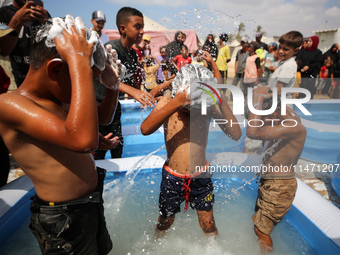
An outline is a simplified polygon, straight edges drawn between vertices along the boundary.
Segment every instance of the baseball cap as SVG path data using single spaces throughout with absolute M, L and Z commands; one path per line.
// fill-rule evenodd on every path
M 256 37 L 262 37 L 263 35 L 263 33 L 261 32 L 257 32 L 256 35 Z
M 268 45 L 270 46 L 274 46 L 276 49 L 278 46 L 279 45 L 275 42 L 272 42 Z
M 96 21 L 97 22 L 102 21 L 106 22 L 106 18 L 104 13 L 101 11 L 94 11 L 92 14 L 92 19 Z
M 17 35 L 17 31 L 3 24 L 0 24 L 0 37 L 3 37 L 9 34 L 13 35 Z
M 241 42 L 249 43 L 248 42 L 248 38 L 246 37 L 242 37 Z
M 149 35 L 148 34 L 144 34 L 143 36 L 143 40 L 149 41 L 149 43 L 151 39 Z

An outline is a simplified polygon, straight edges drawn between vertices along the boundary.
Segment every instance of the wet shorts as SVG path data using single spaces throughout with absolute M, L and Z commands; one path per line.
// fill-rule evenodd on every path
M 193 178 L 183 178 L 175 176 L 167 171 L 166 168 L 168 168 L 165 163 L 162 172 L 162 178 L 160 190 L 159 203 L 160 216 L 163 218 L 169 218 L 178 212 L 180 212 L 180 207 L 181 203 L 187 199 L 190 204 L 191 208 L 200 211 L 211 211 L 214 202 L 213 185 L 211 178 L 211 174 L 205 173 L 201 173 L 200 175 Z
M 277 224 L 278 224 L 287 213 L 291 206 L 293 202 L 295 195 L 297 187 L 297 183 L 296 178 L 282 179 L 278 179 L 274 178 L 269 179 L 261 178 L 259 185 L 258 191 L 258 195 L 256 203 L 256 211 L 252 218 L 255 226 L 263 233 L 269 235 Z
M 36 195 L 31 198 L 33 200 L 30 207 L 31 215 L 30 229 L 38 240 L 42 254 L 68 254 L 97 255 L 108 254 L 112 247 L 112 243 L 106 227 L 102 195 L 103 189 L 103 183 L 106 171 L 97 167 L 98 177 L 98 184 L 96 190 L 90 194 L 82 198 L 62 203 L 51 205 L 47 202 L 41 200 Z

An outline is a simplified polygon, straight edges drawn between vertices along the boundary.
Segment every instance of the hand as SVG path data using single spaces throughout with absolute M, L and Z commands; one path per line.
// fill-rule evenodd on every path
M 99 140 L 98 149 L 110 150 L 117 146 L 120 142 L 119 138 L 116 136 L 112 138 L 109 138 L 114 134 L 110 133 L 105 136 L 104 136 L 99 133 Z
M 24 6 L 19 9 L 12 18 L 8 26 L 18 31 L 18 33 L 24 23 L 28 21 L 31 21 L 35 19 L 35 17 L 31 8 L 32 7 L 36 6 L 36 4 L 32 1 L 27 1 Z
M 309 68 L 309 66 L 306 66 L 300 70 L 302 71 L 300 72 L 304 72 L 308 70 Z
M 117 56 L 116 50 L 112 49 L 112 45 L 107 45 L 106 48 L 107 58 L 104 71 L 102 72 L 100 76 L 101 82 L 106 88 L 111 89 L 118 90 L 120 81 L 120 77 L 125 76 L 122 72 L 122 66 L 120 61 Z
M 86 33 L 84 29 L 80 29 L 79 34 L 78 34 L 73 17 L 67 14 L 65 20 L 68 24 L 68 32 L 63 27 L 62 37 L 64 38 L 56 37 L 54 39 L 58 53 L 65 62 L 69 63 L 69 61 L 81 58 L 81 61 L 88 60 L 90 66 L 90 61 L 95 43 L 88 43 L 86 37 Z
M 258 85 L 259 86 L 255 86 L 253 91 L 254 95 L 254 98 L 258 97 L 262 97 L 264 99 L 268 99 L 272 97 L 272 92 L 268 86 Z
M 189 91 L 185 90 L 183 90 L 181 91 L 176 93 L 175 97 L 173 98 L 177 100 L 178 100 L 179 104 L 180 104 L 180 108 L 184 108 L 188 106 L 190 106 L 190 93 L 186 93 Z
M 136 89 L 130 95 L 136 100 L 141 103 L 144 108 L 144 106 L 148 106 L 152 107 L 156 104 L 156 100 L 155 99 L 150 93 Z
M 41 6 L 37 5 L 32 6 L 31 8 L 34 19 L 38 20 L 41 24 L 44 24 L 47 20 L 49 18 L 48 13 L 43 7 L 44 5 L 43 1 L 41 1 Z
M 214 62 L 214 61 L 210 53 L 206 51 L 202 50 L 203 55 L 202 56 L 203 59 L 205 60 L 209 63 Z

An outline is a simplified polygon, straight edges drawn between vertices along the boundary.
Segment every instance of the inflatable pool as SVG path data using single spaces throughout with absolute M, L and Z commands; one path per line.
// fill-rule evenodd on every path
M 322 163 L 338 164 L 331 169 L 331 180 L 332 186 L 339 198 L 340 196 L 340 142 L 340 100 L 313 100 L 302 105 L 313 115 L 308 116 L 304 115 L 300 110 L 295 107 L 293 108 L 301 118 L 302 122 L 307 129 L 307 136 L 304 148 L 301 157 L 310 160 Z
M 165 156 L 154 155 L 146 157 L 133 157 L 126 159 L 118 159 L 102 160 L 95 162 L 98 166 L 108 169 L 104 195 L 106 215 L 114 247 L 120 246 L 111 254 L 163 254 L 181 254 L 177 249 L 184 249 L 185 254 L 198 254 L 185 249 L 206 249 L 199 240 L 205 238 L 197 223 L 197 217 L 193 210 L 179 214 L 176 218 L 177 223 L 169 234 L 169 240 L 163 240 L 164 248 L 153 240 L 154 229 L 158 211 L 157 207 L 160 177 L 160 170 L 164 162 Z M 340 210 L 298 179 L 298 189 L 292 208 L 284 219 L 277 227 L 273 233 L 274 248 L 278 254 L 340 254 Z M 253 224 L 251 220 L 256 194 L 257 185 L 254 180 L 249 179 L 247 183 L 240 179 L 229 178 L 224 174 L 218 174 L 213 180 L 215 187 L 215 201 L 214 211 L 221 241 L 217 243 L 216 253 L 206 252 L 206 254 L 222 254 L 221 250 L 235 254 L 257 254 L 259 250 L 252 228 Z M 0 250 L 0 254 L 39 254 L 38 244 L 28 230 L 28 222 L 30 198 L 35 192 L 29 179 L 24 176 L 14 181 L 0 190 Z M 208 154 L 208 159 L 212 162 L 220 158 L 233 158 L 232 165 L 239 164 L 238 167 L 257 164 L 257 158 L 247 154 L 231 152 L 224 152 L 216 154 Z M 188 236 L 188 231 L 193 236 L 192 243 L 182 244 L 176 235 Z
M 294 106 L 294 110 L 300 117 L 304 125 L 307 129 L 307 136 L 304 148 L 301 157 L 318 162 L 336 164 L 340 155 L 340 100 L 313 100 L 302 105 L 313 115 L 308 116 L 303 114 L 299 109 Z
M 259 250 L 251 219 L 255 202 L 257 186 L 252 171 L 246 175 L 235 175 L 231 172 L 224 172 L 214 173 L 215 199 L 214 211 L 219 233 L 219 242 L 212 244 L 205 242 L 205 238 L 197 223 L 197 217 L 192 209 L 176 216 L 175 224 L 166 239 L 157 243 L 153 238 L 158 211 L 157 207 L 161 168 L 165 159 L 164 151 L 161 142 L 156 150 L 145 156 L 143 151 L 146 147 L 145 143 L 142 150 L 138 152 L 142 155 L 116 159 L 98 160 L 95 164 L 108 170 L 104 195 L 106 215 L 110 232 L 114 245 L 113 254 L 195 254 L 199 253 L 212 254 L 258 254 Z M 275 230 L 272 235 L 275 250 L 273 254 L 340 254 L 340 210 L 298 179 L 298 189 L 292 208 Z M 0 254 L 39 254 L 38 244 L 28 229 L 28 223 L 30 198 L 34 193 L 33 185 L 27 177 L 23 176 L 0 189 Z M 258 165 L 257 157 L 240 152 L 245 143 L 240 138 L 241 142 L 230 149 L 227 145 L 219 150 L 211 146 L 208 150 L 207 159 L 213 165 L 229 163 L 238 172 L 248 166 Z M 131 113 L 123 123 L 123 134 L 126 138 L 124 150 L 127 154 L 134 150 L 133 143 L 144 145 L 138 127 L 147 114 L 147 112 L 136 114 L 142 110 L 133 102 L 122 102 L 124 111 L 131 108 Z M 217 129 L 212 129 L 213 135 L 212 145 L 215 139 L 228 145 L 228 140 L 222 140 Z M 149 138 L 155 142 L 163 141 L 163 130 L 159 129 L 154 135 L 160 134 L 162 137 Z M 129 136 L 133 144 L 129 145 Z M 184 241 L 189 238 L 190 242 Z

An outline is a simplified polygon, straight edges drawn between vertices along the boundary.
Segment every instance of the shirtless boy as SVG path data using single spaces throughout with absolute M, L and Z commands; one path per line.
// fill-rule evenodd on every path
M 50 33 L 52 25 L 49 21 L 39 31 L 33 40 L 30 56 L 30 69 L 22 85 L 14 92 L 0 95 L 0 134 L 18 164 L 34 184 L 36 194 L 32 199 L 30 228 L 38 240 L 42 253 L 65 254 L 107 254 L 113 246 L 107 230 L 104 216 L 102 194 L 105 169 L 96 169 L 91 152 L 98 147 L 98 121 L 104 125 L 111 122 L 117 100 L 119 64 L 116 60 L 114 51 L 107 49 L 107 59 L 103 48 L 94 37 L 95 44 L 87 41 L 92 34 L 79 18 L 74 19 L 68 15 L 64 21 L 60 19 L 56 23 L 66 25 L 68 29 L 53 25 L 55 31 L 59 30 L 60 35 L 54 38 Z M 101 75 L 102 83 L 107 86 L 105 100 L 98 107 L 95 98 L 93 78 L 101 72 L 97 68 L 105 69 Z M 101 138 L 107 147 L 113 147 L 120 141 Z M 91 58 L 94 47 L 94 67 L 91 68 Z M 95 31 L 92 35 L 97 37 Z
M 233 124 L 237 122 L 224 96 L 222 96 L 222 105 L 209 107 L 207 111 L 207 115 L 201 115 L 201 109 L 194 107 L 190 99 L 189 84 L 185 89 L 181 88 L 191 78 L 199 79 L 204 82 L 203 78 L 221 78 L 220 73 L 210 54 L 204 52 L 204 58 L 213 68 L 213 74 L 206 68 L 200 65 L 188 65 L 181 68 L 172 84 L 173 88 L 172 95 L 162 97 L 154 109 L 141 125 L 141 130 L 144 135 L 148 135 L 154 133 L 163 123 L 164 127 L 164 134 L 167 153 L 167 160 L 164 165 L 162 175 L 161 190 L 159 200 L 159 205 L 160 213 L 156 229 L 157 238 L 163 236 L 166 230 L 170 228 L 174 221 L 176 213 L 180 211 L 180 204 L 186 199 L 186 209 L 190 200 L 191 207 L 197 210 L 199 223 L 204 232 L 209 235 L 215 236 L 218 234 L 213 214 L 213 204 L 214 200 L 213 191 L 213 184 L 211 181 L 211 174 L 195 172 L 195 166 L 203 167 L 207 165 L 206 156 L 206 150 L 210 119 L 212 118 L 232 120 Z M 240 139 L 242 132 L 238 125 L 229 126 L 228 124 L 220 126 L 226 135 L 235 140 Z
M 255 232 L 258 237 L 260 246 L 262 251 L 271 251 L 273 246 L 270 234 L 274 228 L 282 219 L 286 215 L 292 204 L 297 187 L 297 182 L 295 177 L 294 168 L 301 154 L 305 142 L 306 134 L 306 130 L 297 114 L 287 106 L 287 115 L 281 115 L 281 110 L 279 105 L 272 115 L 262 116 L 251 113 L 249 115 L 249 120 L 256 120 L 263 121 L 265 125 L 255 124 L 247 127 L 247 136 L 250 138 L 264 141 L 265 151 L 262 157 L 262 162 L 261 177 L 258 190 L 258 196 L 255 208 L 255 213 L 252 218 L 254 223 L 254 228 Z M 265 86 L 258 86 L 254 88 L 253 103 L 256 109 L 261 110 L 269 109 L 271 106 L 271 97 L 270 88 Z M 285 126 L 280 125 L 285 120 Z

